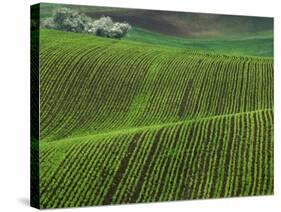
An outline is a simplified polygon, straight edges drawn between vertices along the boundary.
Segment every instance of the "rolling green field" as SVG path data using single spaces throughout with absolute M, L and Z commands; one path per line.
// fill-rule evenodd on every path
M 192 49 L 211 53 L 235 55 L 238 56 L 252 56 L 273 57 L 273 19 L 266 17 L 236 16 L 232 15 L 209 14 L 199 13 L 189 13 L 162 11 L 105 7 L 80 6 L 76 5 L 54 4 L 44 3 L 40 5 L 40 16 L 41 20 L 52 17 L 53 12 L 59 8 L 70 8 L 87 15 L 95 20 L 103 16 L 108 16 L 117 21 L 123 22 L 127 22 L 133 27 L 124 39 L 149 44 L 188 49 Z
M 163 34 L 158 33 L 149 31 L 142 28 L 134 27 L 128 34 L 125 39 L 134 41 L 141 42 L 158 45 L 163 45 L 167 46 L 183 48 L 192 49 L 221 54 L 227 54 L 245 56 L 256 56 L 273 57 L 273 31 L 264 31 L 252 33 L 243 33 L 231 35 L 225 35 L 213 38 L 211 37 L 207 38 L 184 38 L 172 36 L 168 36 Z
M 269 57 L 247 56 L 238 56 L 224 52 L 214 53 L 192 48 L 177 48 L 166 45 L 156 45 L 154 34 L 147 38 L 152 44 L 140 43 L 128 40 L 117 40 L 67 32 L 40 29 L 40 196 L 40 208 L 47 208 L 162 201 L 257 195 L 268 195 L 273 193 L 273 59 Z M 175 47 L 172 40 L 167 40 Z

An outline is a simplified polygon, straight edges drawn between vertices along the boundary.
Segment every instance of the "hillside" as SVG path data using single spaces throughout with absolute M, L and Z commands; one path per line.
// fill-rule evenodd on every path
M 40 181 L 41 207 L 46 208 L 159 201 L 272 194 L 273 190 L 273 59 L 258 57 L 241 57 L 224 54 L 205 53 L 202 51 L 153 45 L 124 40 L 107 39 L 88 35 L 41 29 L 40 34 L 40 129 Z
M 244 34 L 247 33 L 256 33 L 266 31 L 273 31 L 273 18 L 265 17 L 244 16 L 226 15 L 219 14 L 197 13 L 183 12 L 150 10 L 134 9 L 123 8 L 101 7 L 75 5 L 59 4 L 53 4 L 43 3 L 41 6 L 41 14 L 43 18 L 51 15 L 53 10 L 59 7 L 68 7 L 84 13 L 94 18 L 98 18 L 102 16 L 111 16 L 114 20 L 123 22 L 124 21 L 130 23 L 133 27 L 142 28 L 152 32 L 156 32 L 161 34 L 185 38 L 188 37 L 220 37 Z
M 67 7 L 85 14 L 96 20 L 103 16 L 110 16 L 114 21 L 127 22 L 132 26 L 132 30 L 130 31 L 125 39 L 144 43 L 191 49 L 195 49 L 222 54 L 228 54 L 244 56 L 260 56 L 273 57 L 273 18 L 211 14 L 191 13 L 146 10 L 119 8 L 101 7 L 54 4 L 44 3 L 40 5 L 40 16 L 42 20 L 51 16 L 56 9 L 62 7 Z
M 169 36 L 162 34 L 149 31 L 142 28 L 133 27 L 133 28 L 124 39 L 134 41 L 141 42 L 158 45 L 163 45 L 173 47 L 192 49 L 199 50 L 207 52 L 213 52 L 219 54 L 228 54 L 240 56 L 258 56 L 273 57 L 273 31 L 265 31 L 257 33 L 242 33 L 238 35 L 230 35 L 222 37 L 214 38 L 182 38 L 173 36 Z

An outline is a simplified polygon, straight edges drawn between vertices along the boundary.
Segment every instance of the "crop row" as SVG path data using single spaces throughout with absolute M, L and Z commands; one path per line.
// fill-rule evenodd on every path
M 64 151 L 64 156 L 53 170 L 46 173 L 41 178 L 40 184 L 41 194 L 41 203 L 43 208 L 126 203 L 162 201 L 186 199 L 212 198 L 236 196 L 265 195 L 273 192 L 273 113 L 271 109 L 260 111 L 219 117 L 190 122 L 185 122 L 156 130 L 150 130 L 132 134 L 108 137 L 80 142 L 75 140 L 62 148 L 56 146 L 56 142 L 48 143 L 47 148 L 43 149 L 45 159 L 41 161 L 42 167 L 55 156 L 49 156 L 47 150 L 52 147 L 58 149 L 53 153 L 61 156 Z
M 42 46 L 40 57 L 40 77 L 41 139 L 56 140 L 64 137 L 86 134 L 93 134 L 110 130 L 127 128 L 187 120 L 196 119 L 224 114 L 231 114 L 269 108 L 273 108 L 273 70 L 272 61 L 263 59 L 237 58 L 188 54 L 184 54 L 180 51 L 161 51 L 157 48 L 145 47 L 113 42 L 108 42 L 93 39 L 96 43 L 85 44 L 78 40 L 69 44 L 69 39 L 52 41 L 52 45 Z

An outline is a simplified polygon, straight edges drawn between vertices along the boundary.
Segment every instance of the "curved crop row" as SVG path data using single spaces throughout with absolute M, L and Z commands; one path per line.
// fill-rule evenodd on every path
M 267 58 L 251 57 L 244 57 L 210 54 L 188 50 L 148 45 L 140 45 L 133 42 L 121 41 L 43 29 L 40 35 L 41 42 L 40 57 L 40 75 L 31 76 L 40 80 L 40 202 L 41 208 L 49 208 L 128 203 L 257 195 L 273 194 L 273 61 Z
M 40 87 L 41 95 L 40 99 L 41 115 L 41 140 L 56 140 L 60 138 L 85 134 L 92 134 L 115 129 L 121 129 L 194 119 L 216 115 L 237 113 L 273 107 L 272 91 L 273 87 L 272 82 L 273 71 L 270 60 L 264 59 L 210 56 L 202 54 L 184 54 L 180 51 L 153 48 L 115 42 L 107 42 L 92 38 L 93 42 L 87 43 L 82 39 L 64 47 L 70 41 L 54 40 L 54 44 L 42 48 L 40 53 L 43 62 L 40 67 Z M 48 48 L 52 49 L 52 56 L 44 56 L 49 53 Z M 42 31 L 48 35 L 52 38 L 51 33 Z
M 260 111 L 219 117 L 183 123 L 137 133 L 94 139 L 75 139 L 70 142 L 66 140 L 59 145 L 55 142 L 41 144 L 42 151 L 52 148 L 58 148 L 53 154 L 60 155 L 63 150 L 68 152 L 57 166 L 57 170 L 41 178 L 41 199 L 43 208 L 64 207 L 70 207 L 88 205 L 113 204 L 141 202 L 148 202 L 187 199 L 212 198 L 235 196 L 264 195 L 272 193 L 273 189 L 273 116 L 272 109 Z M 54 156 L 45 153 L 42 167 Z

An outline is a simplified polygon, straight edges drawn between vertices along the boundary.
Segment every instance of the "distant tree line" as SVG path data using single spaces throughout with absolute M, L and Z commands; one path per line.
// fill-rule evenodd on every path
M 41 27 L 45 28 L 61 30 L 65 31 L 74 32 L 93 34 L 99 36 L 113 38 L 121 38 L 125 36 L 132 27 L 127 23 L 114 22 L 110 17 L 102 17 L 97 20 L 94 20 L 90 17 L 71 9 L 67 8 L 60 8 L 55 10 L 52 17 L 46 19 L 41 22 Z

